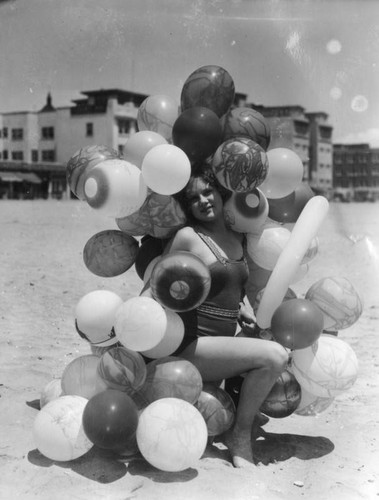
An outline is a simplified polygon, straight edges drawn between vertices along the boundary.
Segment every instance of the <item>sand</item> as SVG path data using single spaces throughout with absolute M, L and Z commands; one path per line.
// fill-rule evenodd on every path
M 1 253 L 2 257 L 1 285 L 0 412 L 1 480 L 0 499 L 109 499 L 113 500 L 192 499 L 243 500 L 292 499 L 373 499 L 379 497 L 379 375 L 379 299 L 378 289 L 379 265 L 379 230 L 375 221 L 379 206 L 374 204 L 332 204 L 327 220 L 319 232 L 319 254 L 311 264 L 307 276 L 295 285 L 300 296 L 319 278 L 332 275 L 346 277 L 354 284 L 364 300 L 364 311 L 358 322 L 350 328 L 340 331 L 339 336 L 353 347 L 360 364 L 358 380 L 352 388 L 338 397 L 328 409 L 316 417 L 291 416 L 281 419 L 271 419 L 266 426 L 266 438 L 257 442 L 256 451 L 257 467 L 249 472 L 233 468 L 226 450 L 221 446 L 209 446 L 196 467 L 177 473 L 162 472 L 149 465 L 140 457 L 123 461 L 110 453 L 94 448 L 84 456 L 71 462 L 54 462 L 40 454 L 34 443 L 31 430 L 38 411 L 41 390 L 53 379 L 60 378 L 66 365 L 77 356 L 89 353 L 89 347 L 77 334 L 74 327 L 74 307 L 83 295 L 94 289 L 111 289 L 126 299 L 138 295 L 142 283 L 132 268 L 121 277 L 101 279 L 91 274 L 83 264 L 82 250 L 87 240 L 99 230 L 116 227 L 113 220 L 99 215 L 80 201 L 2 201 L 0 206 Z

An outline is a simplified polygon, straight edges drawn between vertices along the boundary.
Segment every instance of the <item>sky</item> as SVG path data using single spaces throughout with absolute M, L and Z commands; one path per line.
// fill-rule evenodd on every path
M 334 127 L 333 142 L 350 143 L 367 142 L 373 147 L 379 147 L 379 0 L 0 0 L 0 112 L 17 111 L 37 111 L 43 107 L 50 91 L 55 106 L 66 106 L 81 97 L 80 91 L 116 88 L 152 95 L 162 93 L 179 101 L 184 82 L 193 71 L 204 65 L 218 65 L 227 70 L 233 79 L 237 91 L 248 95 L 248 102 L 267 106 L 300 105 L 308 112 L 322 111 L 329 115 L 329 123 Z

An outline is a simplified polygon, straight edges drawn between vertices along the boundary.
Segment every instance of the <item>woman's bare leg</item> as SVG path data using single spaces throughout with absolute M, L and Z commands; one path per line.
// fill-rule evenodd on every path
M 200 337 L 183 351 L 180 356 L 192 362 L 199 370 L 204 381 L 209 382 L 232 377 L 241 374 L 245 374 L 244 380 L 241 389 L 235 422 L 231 430 L 226 433 L 226 443 L 232 456 L 233 463 L 237 467 L 242 467 L 252 463 L 253 457 L 251 443 L 251 432 L 255 416 L 279 375 L 284 371 L 288 358 L 287 352 L 280 344 L 270 341 L 239 337 Z

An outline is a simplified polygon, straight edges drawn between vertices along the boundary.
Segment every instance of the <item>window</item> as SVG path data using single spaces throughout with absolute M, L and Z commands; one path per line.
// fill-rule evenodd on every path
M 22 140 L 23 138 L 23 129 L 21 128 L 13 128 L 12 131 L 12 140 L 16 141 L 17 140 Z
M 42 127 L 41 132 L 41 136 L 43 140 L 49 140 L 54 139 L 54 127 L 48 126 L 50 127 Z
M 23 152 L 21 151 L 12 151 L 11 156 L 12 154 L 12 160 L 21 161 L 23 160 Z
M 49 161 L 54 162 L 55 160 L 55 150 L 43 150 L 42 153 L 42 161 Z
M 134 132 L 135 128 L 135 124 L 134 120 L 126 119 L 119 119 L 118 122 L 118 128 L 119 134 L 130 134 L 133 129 Z
M 3 138 L 7 138 L 8 136 L 8 129 L 7 127 L 3 127 Z
M 3 150 L 3 159 L 6 160 L 8 159 L 8 150 Z
M 86 136 L 89 137 L 93 137 L 94 133 L 94 130 L 93 123 L 86 123 Z
M 38 162 L 38 150 L 32 150 L 31 153 L 31 158 L 32 162 Z
M 120 144 L 118 146 L 118 151 L 121 157 L 123 155 L 124 149 L 124 145 Z

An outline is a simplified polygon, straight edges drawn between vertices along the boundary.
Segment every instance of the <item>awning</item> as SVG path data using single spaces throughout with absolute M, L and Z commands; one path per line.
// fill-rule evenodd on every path
M 36 174 L 32 172 L 0 172 L 0 177 L 1 181 L 6 182 L 27 182 L 31 183 L 38 184 L 42 183 L 42 181 L 37 174 Z

